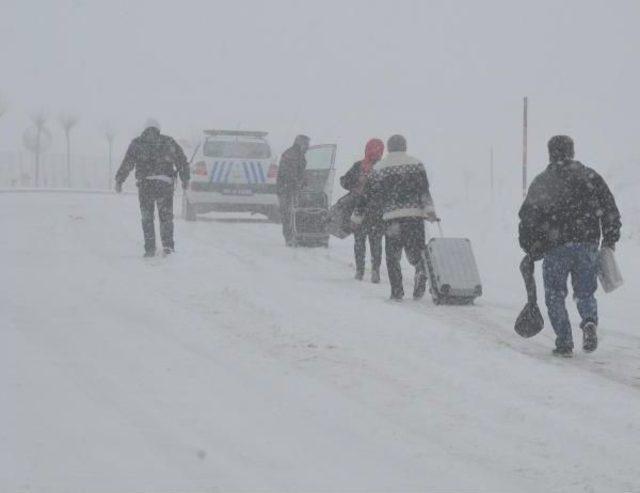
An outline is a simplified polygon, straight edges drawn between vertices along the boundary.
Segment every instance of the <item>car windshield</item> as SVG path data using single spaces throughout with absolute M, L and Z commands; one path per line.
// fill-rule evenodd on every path
M 271 151 L 269 145 L 265 142 L 229 141 L 209 140 L 205 142 L 203 150 L 204 156 L 219 158 L 257 159 L 267 159 L 271 157 Z

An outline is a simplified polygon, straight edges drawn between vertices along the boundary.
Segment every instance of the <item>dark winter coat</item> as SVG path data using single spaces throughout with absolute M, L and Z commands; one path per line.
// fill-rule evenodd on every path
M 390 152 L 385 158 L 376 163 L 370 176 L 365 185 L 363 194 L 366 204 L 376 203 L 381 205 L 384 221 L 405 218 L 420 218 L 432 221 L 436 219 L 435 211 L 429 188 L 429 184 L 424 166 L 420 161 L 404 152 Z M 363 208 L 357 208 L 353 217 L 354 222 L 361 222 L 364 216 Z
M 520 210 L 519 241 L 524 251 L 537 259 L 555 247 L 573 242 L 599 244 L 602 235 L 603 244 L 614 244 L 620 239 L 621 217 L 613 196 L 603 178 L 592 169 L 575 160 L 550 164 L 545 171 L 536 177 L 530 187 L 526 198 Z
M 347 173 L 340 178 L 340 183 L 343 188 L 349 192 L 353 192 L 359 185 L 362 173 L 362 161 L 356 161 L 352 166 L 347 172 Z
M 172 180 L 178 173 L 183 183 L 188 183 L 190 176 L 189 165 L 182 149 L 173 138 L 161 134 L 157 128 L 149 127 L 138 137 L 131 142 L 121 165 L 116 175 L 116 183 L 121 184 L 125 181 L 131 171 L 135 168 L 135 178 L 139 182 L 150 177 L 166 177 Z
M 282 154 L 279 165 L 277 177 L 277 191 L 278 195 L 289 195 L 294 194 L 303 188 L 305 180 L 306 160 L 305 155 L 300 147 L 294 144 Z
M 372 197 L 367 201 L 363 193 L 357 195 L 355 206 L 363 217 L 362 221 L 365 228 L 377 227 L 382 221 L 382 205 L 380 200 L 376 200 L 376 197 Z M 340 184 L 346 190 L 352 193 L 356 193 L 361 183 L 363 171 L 362 170 L 362 161 L 355 162 L 347 173 L 340 178 Z

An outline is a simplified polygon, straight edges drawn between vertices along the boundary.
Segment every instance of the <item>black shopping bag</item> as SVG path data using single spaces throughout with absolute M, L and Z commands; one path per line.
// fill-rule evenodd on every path
M 531 257 L 527 255 L 523 259 L 520 265 L 520 270 L 524 281 L 527 294 L 527 303 L 516 320 L 514 328 L 517 334 L 525 338 L 529 338 L 534 336 L 542 330 L 544 326 L 544 321 L 537 303 L 537 288 L 534 275 L 535 262 Z

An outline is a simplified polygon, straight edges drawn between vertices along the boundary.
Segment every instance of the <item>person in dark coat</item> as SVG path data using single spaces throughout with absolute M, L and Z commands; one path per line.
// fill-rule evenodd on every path
M 302 135 L 298 135 L 295 139 L 293 145 L 282 154 L 279 165 L 277 177 L 277 191 L 282 221 L 283 235 L 287 246 L 291 246 L 293 242 L 292 219 L 291 215 L 293 203 L 298 193 L 304 186 L 305 179 L 306 161 L 305 155 L 309 147 L 310 141 L 309 137 Z
M 427 277 L 425 253 L 426 249 L 424 220 L 433 221 L 437 220 L 429 188 L 429 183 L 424 165 L 417 159 L 407 154 L 407 143 L 402 135 L 393 135 L 387 142 L 388 155 L 374 165 L 373 171 L 365 183 L 364 192 L 365 204 L 376 200 L 382 207 L 385 232 L 385 243 L 386 261 L 391 290 L 391 300 L 401 301 L 404 296 L 402 273 L 400 263 L 403 250 L 415 270 L 413 299 L 420 299 L 425 294 Z M 356 224 L 364 220 L 364 212 L 361 207 L 357 207 L 352 219 Z
M 375 201 L 370 201 L 370 203 L 361 205 L 365 211 L 362 223 L 354 231 L 354 251 L 356 267 L 356 273 L 355 277 L 358 281 L 363 279 L 365 267 L 366 241 L 369 240 L 372 267 L 371 274 L 371 282 L 380 283 L 380 270 L 382 251 L 382 240 L 384 229 L 380 204 Z M 348 191 L 357 196 L 356 201 L 364 200 L 363 193 L 366 181 L 373 170 L 373 166 L 380 160 L 384 152 L 384 143 L 378 139 L 371 139 L 366 145 L 364 159 L 353 164 L 349 171 L 340 179 L 341 186 Z
M 175 177 L 179 174 L 184 190 L 188 187 L 190 172 L 186 157 L 182 149 L 173 138 L 161 134 L 159 124 L 154 120 L 149 120 L 143 133 L 132 141 L 116 174 L 115 181 L 116 192 L 120 193 L 124 182 L 135 167 L 135 175 L 138 191 L 144 239 L 145 257 L 153 257 L 156 253 L 156 240 L 154 222 L 155 208 L 157 204 L 160 227 L 160 233 L 164 255 L 174 252 L 173 217 L 173 198 Z
M 570 321 L 565 305 L 568 278 L 571 274 L 574 295 L 581 318 L 580 326 L 583 331 L 583 350 L 590 353 L 597 348 L 598 341 L 597 336 L 598 314 L 595 293 L 597 289 L 597 264 L 599 243 L 613 250 L 620 237 L 621 217 L 614 198 L 604 179 L 595 171 L 574 159 L 574 142 L 569 136 L 559 135 L 551 138 L 548 143 L 550 163 L 544 172 L 537 176 L 532 183 L 520 211 L 519 242 L 524 251 L 533 259 L 543 258 L 543 274 L 546 303 L 550 320 L 556 335 L 556 347 L 553 354 L 570 357 L 574 348 Z

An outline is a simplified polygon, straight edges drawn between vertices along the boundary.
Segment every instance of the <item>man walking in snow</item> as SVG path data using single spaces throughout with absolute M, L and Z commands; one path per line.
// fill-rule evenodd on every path
M 567 282 L 570 274 L 574 294 L 581 320 L 580 326 L 583 332 L 583 351 L 592 353 L 597 347 L 598 341 L 597 336 L 598 314 L 595 296 L 597 280 L 598 247 L 602 237 L 602 246 L 613 249 L 620 237 L 621 218 L 613 196 L 603 178 L 592 169 L 574 160 L 574 142 L 569 136 L 559 135 L 551 138 L 548 143 L 550 164 L 532 183 L 519 213 L 520 220 L 519 237 L 521 247 L 534 260 L 543 258 L 543 276 L 547 309 L 556 337 L 555 355 L 570 357 L 574 351 L 571 326 L 565 302 L 568 293 Z
M 391 287 L 391 299 L 397 301 L 403 300 L 404 292 L 400 261 L 404 250 L 409 261 L 415 268 L 414 287 L 413 296 L 416 300 L 422 298 L 425 292 L 427 278 L 425 260 L 426 249 L 424 220 L 437 221 L 429 189 L 429 184 L 424 166 L 420 161 L 406 153 L 407 147 L 406 139 L 401 135 L 393 135 L 387 142 L 388 155 L 376 163 L 371 174 L 365 184 L 363 205 L 375 200 L 382 206 L 385 231 L 385 244 L 387 271 Z M 353 216 L 353 222 L 357 225 L 361 223 L 365 212 L 362 207 L 358 207 Z
M 279 165 L 277 179 L 277 190 L 282 221 L 283 235 L 287 246 L 291 246 L 293 241 L 292 220 L 291 214 L 294 201 L 298 193 L 304 186 L 306 163 L 305 155 L 309 147 L 310 139 L 304 135 L 298 135 L 295 139 L 293 145 L 282 154 Z
M 173 199 L 175 178 L 178 174 L 185 190 L 188 185 L 190 177 L 189 165 L 182 149 L 173 138 L 160 134 L 160 127 L 157 121 L 150 119 L 145 126 L 143 133 L 132 141 L 115 178 L 116 190 L 120 194 L 124 182 L 134 168 L 138 189 L 144 239 L 145 257 L 153 257 L 156 253 L 156 240 L 154 223 L 155 207 L 157 203 L 163 252 L 166 256 L 174 251 L 173 222 Z

